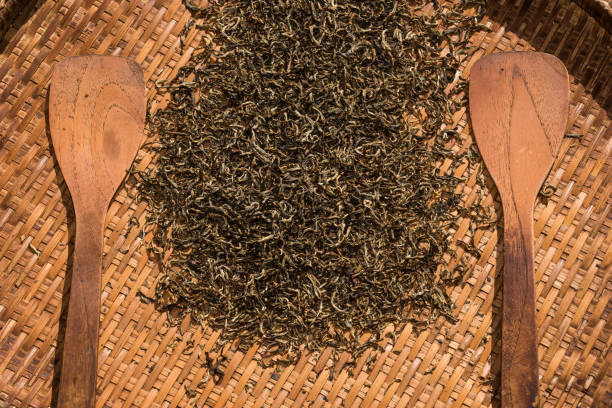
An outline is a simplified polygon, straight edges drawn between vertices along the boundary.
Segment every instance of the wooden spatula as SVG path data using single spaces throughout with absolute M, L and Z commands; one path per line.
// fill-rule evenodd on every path
M 81 56 L 67 59 L 55 65 L 50 87 L 49 104 L 49 123 L 54 150 L 66 183 L 71 194 L 76 218 L 76 229 L 70 295 L 67 316 L 58 401 L 59 408 L 89 408 L 94 406 L 96 378 L 96 366 L 101 288 L 101 261 L 105 215 L 110 201 L 125 175 L 142 141 L 145 115 L 145 89 L 142 69 L 136 62 L 119 57 L 101 56 Z
M 469 95 L 471 119 L 478 148 L 501 196 L 504 221 L 504 248 L 502 334 L 502 406 L 515 408 L 532 407 L 536 402 L 538 386 L 533 260 L 533 206 L 538 192 L 558 152 L 568 119 L 569 103 L 569 81 L 566 68 L 555 56 L 533 52 L 516 52 L 491 55 L 480 59 L 474 64 L 470 76 Z

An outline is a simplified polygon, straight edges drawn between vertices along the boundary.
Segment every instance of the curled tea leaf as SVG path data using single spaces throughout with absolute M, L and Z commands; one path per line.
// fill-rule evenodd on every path
M 153 249 L 163 261 L 156 295 L 157 305 L 172 312 L 172 322 L 189 313 L 197 321 L 222 330 L 220 345 L 238 338 L 241 350 L 257 342 L 288 363 L 302 350 L 316 351 L 328 346 L 357 355 L 376 343 L 376 334 L 364 344 L 359 340 L 364 332 L 379 334 L 390 323 L 412 322 L 422 329 L 440 316 L 452 317 L 452 302 L 445 288 L 460 281 L 462 267 L 448 272 L 444 256 L 453 255 L 452 236 L 460 216 L 476 223 L 488 212 L 465 207 L 456 189 L 464 180 L 451 176 L 457 167 L 468 165 L 468 172 L 478 171 L 480 160 L 474 149 L 458 155 L 453 146 L 462 140 L 458 130 L 452 128 L 454 114 L 465 106 L 465 84 L 459 73 L 470 36 L 480 29 L 476 26 L 485 6 L 470 2 L 437 2 L 426 14 L 422 6 L 431 2 L 335 0 L 211 0 L 205 10 L 185 2 L 198 20 L 196 27 L 206 32 L 198 49 L 174 79 L 160 84 L 159 91 L 170 99 L 167 107 L 149 115 L 149 126 L 157 142 L 149 146 L 156 154 L 152 173 L 138 172 L 140 197 L 149 204 L 148 225 L 153 227 Z M 224 373 L 207 355 L 206 364 L 215 382 Z M 441 175 L 440 164 L 450 160 L 452 164 Z M 472 244 L 465 247 L 477 254 Z

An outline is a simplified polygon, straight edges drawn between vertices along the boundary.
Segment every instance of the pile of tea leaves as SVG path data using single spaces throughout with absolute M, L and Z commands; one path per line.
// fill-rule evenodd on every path
M 470 36 L 483 28 L 478 23 L 485 3 L 470 1 L 441 2 L 336 0 L 211 0 L 205 9 L 185 2 L 205 36 L 189 61 L 174 79 L 158 84 L 160 93 L 169 98 L 168 106 L 151 114 L 149 121 L 155 155 L 153 170 L 138 173 L 140 198 L 149 204 L 148 222 L 155 232 L 152 247 L 162 261 L 162 274 L 156 289 L 156 304 L 180 317 L 189 314 L 198 322 L 222 330 L 221 341 L 237 340 L 241 349 L 257 342 L 272 354 L 292 357 L 300 347 L 314 352 L 328 346 L 357 355 L 375 342 L 388 323 L 425 325 L 442 315 L 451 318 L 453 306 L 447 289 L 462 279 L 464 269 L 459 258 L 457 267 L 447 267 L 456 254 L 450 240 L 460 216 L 468 219 L 475 226 L 482 220 L 482 207 L 477 203 L 466 208 L 457 192 L 461 180 L 451 175 L 458 165 L 478 166 L 471 150 L 457 155 L 458 130 L 452 128 L 452 116 L 465 106 L 466 83 L 457 75 L 461 61 L 467 57 Z M 449 157 L 453 163 L 443 175 L 437 167 Z M 364 332 L 373 334 L 369 342 L 359 343 Z

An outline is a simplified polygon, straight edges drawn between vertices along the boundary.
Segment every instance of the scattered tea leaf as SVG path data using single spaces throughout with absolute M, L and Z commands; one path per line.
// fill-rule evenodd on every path
M 417 330 L 425 328 L 440 315 L 452 318 L 453 305 L 446 287 L 459 283 L 465 267 L 447 268 L 454 253 L 451 239 L 461 217 L 476 225 L 487 215 L 478 202 L 466 208 L 457 190 L 463 180 L 452 175 L 458 166 L 468 165 L 468 174 L 482 170 L 477 150 L 456 153 L 461 132 L 453 126 L 453 115 L 466 106 L 466 82 L 461 78 L 459 68 L 469 52 L 469 38 L 484 27 L 477 24 L 484 11 L 484 2 L 456 1 L 267 0 L 211 0 L 205 9 L 185 1 L 204 33 L 202 42 L 173 80 L 158 83 L 160 93 L 169 97 L 168 106 L 149 115 L 149 128 L 154 137 L 155 167 L 151 172 L 136 172 L 141 198 L 149 204 L 148 225 L 153 226 L 153 251 L 163 260 L 155 297 L 158 306 L 169 311 L 175 324 L 187 313 L 196 321 L 222 330 L 220 340 L 224 344 L 235 339 L 242 350 L 257 342 L 286 361 L 295 361 L 301 346 L 311 352 L 329 346 L 356 356 L 377 343 L 375 335 L 364 345 L 358 340 L 364 332 L 379 333 L 390 323 L 412 322 Z M 224 374 L 207 353 L 206 364 L 215 381 Z M 471 243 L 461 243 L 468 253 L 479 254 Z M 439 165 L 450 160 L 447 172 L 440 173 Z

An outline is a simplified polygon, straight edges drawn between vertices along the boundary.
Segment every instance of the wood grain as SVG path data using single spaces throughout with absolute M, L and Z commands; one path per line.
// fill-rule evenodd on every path
M 95 56 L 80 56 L 67 59 L 55 65 L 50 87 L 49 106 L 49 119 L 52 142 L 59 165 L 73 200 L 76 222 L 76 232 L 69 304 L 67 316 L 58 401 L 58 408 L 94 407 L 101 284 L 101 261 L 105 213 L 112 197 L 123 179 L 142 141 L 145 115 L 145 96 L 143 72 L 137 62 L 119 57 Z
M 569 103 L 569 79 L 564 65 L 553 55 L 533 52 L 514 52 L 487 56 L 476 62 L 471 71 L 469 94 L 471 119 L 477 144 L 501 197 L 504 217 L 504 250 L 502 336 L 502 407 L 531 407 L 536 405 L 538 383 L 538 370 L 536 336 L 533 261 L 533 206 L 538 192 L 549 171 L 558 152 L 568 119 Z

